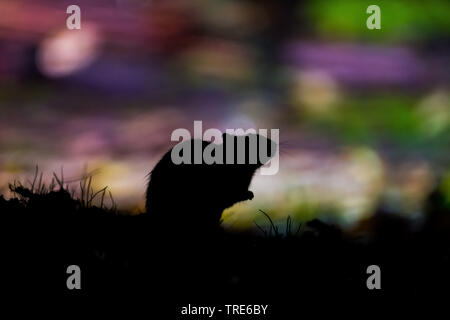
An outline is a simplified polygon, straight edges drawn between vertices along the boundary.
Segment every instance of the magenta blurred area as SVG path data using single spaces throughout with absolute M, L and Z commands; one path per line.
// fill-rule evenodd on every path
M 247 1 L 191 0 L 151 1 L 144 0 L 76 1 L 81 10 L 81 30 L 68 30 L 66 9 L 74 1 L 2 0 L 0 4 L 0 191 L 7 194 L 10 181 L 32 179 L 37 164 L 47 180 L 62 167 L 68 180 L 76 180 L 85 170 L 94 172 L 95 189 L 109 186 L 120 208 L 137 212 L 143 209 L 146 176 L 161 155 L 171 147 L 170 134 L 176 128 L 193 129 L 193 120 L 203 120 L 203 128 L 279 128 L 281 144 L 280 172 L 274 176 L 256 176 L 253 183 L 254 201 L 233 207 L 225 213 L 225 223 L 231 227 L 244 228 L 251 226 L 259 209 L 264 209 L 280 220 L 290 216 L 303 220 L 327 213 L 329 218 L 350 225 L 370 215 L 381 206 L 413 218 L 420 216 L 424 199 L 438 181 L 449 181 L 450 110 L 449 85 L 449 25 L 444 16 L 450 5 L 444 1 L 429 1 L 421 11 L 421 1 L 399 1 L 382 8 L 382 30 L 372 31 L 365 27 L 367 1 L 347 1 Z

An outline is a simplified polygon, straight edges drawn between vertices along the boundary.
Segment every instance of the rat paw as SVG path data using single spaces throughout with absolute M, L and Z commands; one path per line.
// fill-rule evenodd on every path
M 252 200 L 254 197 L 254 195 L 252 191 L 247 191 L 246 195 L 246 199 L 248 200 Z

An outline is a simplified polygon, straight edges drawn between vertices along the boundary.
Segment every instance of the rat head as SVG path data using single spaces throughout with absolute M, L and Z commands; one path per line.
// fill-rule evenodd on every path
M 244 165 L 250 166 L 255 170 L 271 162 L 268 168 L 262 168 L 261 173 L 266 175 L 271 174 L 275 174 L 278 170 L 278 134 L 277 130 L 275 135 L 272 130 L 270 139 L 265 135 L 261 134 L 251 133 L 243 135 L 236 135 L 225 133 L 222 136 L 225 163 L 229 164 Z

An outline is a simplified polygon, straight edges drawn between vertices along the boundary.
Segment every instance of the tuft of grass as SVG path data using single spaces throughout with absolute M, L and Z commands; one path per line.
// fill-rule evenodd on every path
M 93 177 L 93 173 L 84 173 L 81 178 L 68 181 L 65 180 L 63 168 L 62 167 L 59 175 L 53 172 L 51 182 L 47 185 L 43 180 L 43 172 L 36 166 L 33 178 L 31 180 L 27 179 L 25 184 L 16 180 L 11 184 L 9 184 L 9 188 L 14 197 L 25 203 L 31 199 L 42 198 L 52 193 L 59 192 L 64 192 L 70 195 L 71 198 L 79 204 L 80 208 L 84 209 L 89 208 L 96 207 L 95 203 L 98 203 L 98 207 L 101 209 L 112 212 L 117 212 L 117 205 L 110 191 L 107 186 L 99 190 L 94 190 L 92 185 Z M 108 207 L 104 198 L 109 199 L 110 204 Z M 77 188 L 70 188 L 72 184 L 77 184 Z
M 289 215 L 287 218 L 285 227 L 285 231 L 284 235 L 280 232 L 278 226 L 276 226 L 271 218 L 267 213 L 260 209 L 259 208 L 259 212 L 260 212 L 266 217 L 269 222 L 269 230 L 264 229 L 260 226 L 254 220 L 254 223 L 257 227 L 263 234 L 266 237 L 279 237 L 279 238 L 283 237 L 283 236 L 287 238 L 288 237 L 297 236 L 301 229 L 302 225 L 300 222 L 294 233 L 292 227 L 293 229 L 292 219 Z

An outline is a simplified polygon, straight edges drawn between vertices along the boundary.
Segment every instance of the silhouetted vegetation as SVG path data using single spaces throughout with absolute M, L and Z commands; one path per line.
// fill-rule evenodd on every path
M 204 298 L 214 302 L 223 299 L 258 299 L 271 302 L 298 299 L 302 296 L 347 295 L 362 297 L 377 294 L 366 287 L 366 268 L 372 264 L 380 265 L 382 272 L 382 295 L 391 296 L 399 293 L 417 295 L 435 293 L 446 289 L 450 283 L 449 208 L 437 189 L 429 196 L 424 221 L 414 227 L 408 219 L 382 210 L 350 232 L 317 220 L 301 223 L 293 222 L 289 217 L 285 224 L 283 233 L 272 221 L 269 213 L 263 212 L 268 221 L 268 226 L 258 226 L 255 230 L 259 234 L 247 233 L 233 234 L 220 231 L 199 236 L 185 232 L 178 235 L 170 225 L 156 225 L 149 214 L 132 215 L 119 214 L 106 188 L 96 192 L 92 188 L 92 177 L 84 177 L 76 190 L 69 191 L 71 183 L 65 183 L 63 177 L 54 176 L 54 182 L 46 187 L 37 171 L 35 179 L 24 185 L 17 182 L 10 185 L 12 197 L 0 196 L 0 206 L 7 249 L 5 264 L 9 268 L 7 280 L 16 291 L 43 290 L 70 295 L 102 296 L 107 295 L 124 296 L 150 290 L 174 303 Z M 82 291 L 69 291 L 66 287 L 66 267 L 72 264 L 80 265 L 82 272 Z

